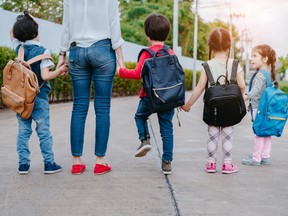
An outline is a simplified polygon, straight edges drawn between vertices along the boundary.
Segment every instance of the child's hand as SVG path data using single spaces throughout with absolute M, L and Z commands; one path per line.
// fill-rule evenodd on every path
M 247 112 L 251 111 L 250 110 L 250 104 L 249 104 L 246 109 Z
M 179 109 L 186 111 L 184 112 L 189 112 L 190 111 L 190 107 L 192 106 L 190 106 L 186 103 L 185 105 L 181 106 L 181 108 Z
M 245 101 L 249 100 L 248 99 L 248 97 L 246 93 L 243 95 L 244 102 Z
M 69 68 L 67 63 L 62 64 L 59 68 L 61 77 L 62 76 L 65 75 L 69 72 L 68 71 Z

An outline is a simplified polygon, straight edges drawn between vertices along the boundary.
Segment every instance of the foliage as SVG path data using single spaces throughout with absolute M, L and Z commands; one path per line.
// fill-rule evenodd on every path
M 282 55 L 279 59 L 280 64 L 281 62 L 281 66 L 279 70 L 280 73 L 285 73 L 285 72 L 288 68 L 288 55 L 284 58 Z
M 3 70 L 9 60 L 14 59 L 16 56 L 15 52 L 10 48 L 6 47 L 0 47 L 0 86 L 2 86 L 3 80 L 3 76 L 2 78 L 3 72 Z M 0 94 L 0 108 L 3 107 L 2 98 L 1 91 Z
M 41 18 L 47 20 L 58 23 L 62 23 L 63 9 L 62 0 L 2 0 L 2 4 L 0 5 L 3 9 L 19 13 L 25 11 L 23 10 L 28 10 L 30 14 L 31 14 L 35 17 Z
M 288 81 L 280 81 L 279 84 L 279 88 L 283 91 L 288 94 Z
M 172 46 L 173 26 L 173 9 L 172 11 L 174 0 L 152 0 L 148 1 L 130 0 L 120 0 L 121 22 L 122 35 L 125 40 L 131 42 L 148 46 L 149 45 L 144 32 L 143 27 L 144 22 L 146 17 L 151 13 L 157 13 L 165 15 L 171 23 L 171 30 L 168 38 L 166 42 L 167 45 Z M 192 56 L 193 52 L 194 34 L 194 15 L 191 9 L 192 0 L 185 0 L 179 3 L 179 25 L 178 29 L 179 35 L 179 46 L 182 47 L 182 55 L 187 56 Z M 206 37 L 209 30 L 208 26 L 204 24 L 201 18 L 199 18 L 198 21 L 199 22 L 198 26 L 198 42 L 197 55 L 199 59 L 203 59 L 205 55 L 206 51 Z
M 167 45 L 172 46 L 173 37 L 173 10 L 174 0 L 119 0 L 120 4 L 121 24 L 122 36 L 127 41 L 147 46 L 149 45 L 143 29 L 143 23 L 148 14 L 153 13 L 159 13 L 165 15 L 169 20 L 171 24 L 171 31 L 166 42 Z M 63 9 L 62 0 L 3 0 L 0 6 L 4 9 L 16 12 L 20 12 L 27 9 L 33 16 L 58 23 L 62 22 Z M 179 35 L 179 45 L 182 49 L 182 55 L 190 57 L 193 55 L 194 37 L 194 14 L 191 9 L 192 0 L 184 0 L 179 3 L 179 23 L 178 29 Z M 197 54 L 197 58 L 203 60 L 208 60 L 207 47 L 207 37 L 211 29 L 217 26 L 222 26 L 227 29 L 229 29 L 229 25 L 219 20 L 211 23 L 204 23 L 200 16 L 198 19 L 198 31 Z M 232 27 L 235 44 L 240 40 L 234 26 Z M 239 51 L 235 45 L 235 52 L 236 56 Z

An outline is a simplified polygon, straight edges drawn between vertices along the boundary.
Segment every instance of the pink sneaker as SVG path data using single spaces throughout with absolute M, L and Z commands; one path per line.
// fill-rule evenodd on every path
M 209 173 L 215 173 L 216 171 L 216 163 L 208 162 L 206 165 L 206 172 Z
M 222 174 L 229 174 L 238 172 L 238 170 L 237 166 L 231 163 L 232 164 L 228 164 L 224 163 L 223 165 L 222 163 Z

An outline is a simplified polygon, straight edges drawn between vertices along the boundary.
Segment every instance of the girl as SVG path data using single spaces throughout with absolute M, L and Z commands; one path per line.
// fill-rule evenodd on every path
M 249 100 L 253 110 L 252 111 L 253 119 L 255 119 L 261 95 L 267 86 L 265 77 L 263 73 L 259 72 L 259 70 L 266 70 L 269 74 L 269 68 L 271 72 L 270 75 L 273 82 L 275 79 L 275 72 L 276 54 L 274 50 L 270 46 L 266 45 L 259 45 L 252 49 L 252 59 L 251 63 L 253 68 L 256 69 L 254 80 L 249 84 L 253 86 L 250 91 L 244 96 L 244 100 Z M 267 137 L 259 137 L 255 134 L 254 143 L 254 149 L 253 154 L 249 154 L 247 158 L 242 160 L 242 165 L 252 165 L 257 166 L 261 164 L 265 164 L 266 165 L 270 164 L 271 139 L 271 136 Z
M 232 156 L 233 126 L 225 127 L 219 127 L 208 125 L 208 137 L 207 146 L 208 156 L 206 166 L 206 173 L 216 173 L 216 154 L 218 147 L 218 143 L 221 133 L 222 141 L 223 158 L 222 165 L 222 174 L 228 174 L 238 172 L 238 168 L 232 163 Z M 232 66 L 233 60 L 228 57 L 230 52 L 231 40 L 229 33 L 225 29 L 221 28 L 217 28 L 212 30 L 208 38 L 209 58 L 208 64 L 211 70 L 212 75 L 214 80 L 217 80 L 218 76 L 225 75 L 227 70 L 228 76 L 228 80 L 230 80 Z M 182 108 L 184 111 L 188 112 L 190 108 L 196 101 L 200 96 L 204 90 L 208 80 L 207 75 L 203 69 L 201 73 L 200 79 L 197 85 L 188 101 Z M 236 79 L 242 93 L 244 93 L 245 89 L 245 82 L 243 76 L 243 70 L 239 65 L 238 67 Z M 224 84 L 224 79 L 220 79 L 220 84 Z M 214 58 L 211 59 L 211 54 L 214 54 Z

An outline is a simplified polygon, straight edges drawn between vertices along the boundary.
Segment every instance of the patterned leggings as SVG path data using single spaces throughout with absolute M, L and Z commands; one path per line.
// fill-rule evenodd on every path
M 233 163 L 232 162 L 232 153 L 233 133 L 233 126 L 220 128 L 222 127 L 220 127 L 212 126 L 208 125 L 208 132 L 207 149 L 208 155 L 207 162 L 209 162 L 216 163 L 217 159 L 216 158 L 216 154 L 218 147 L 219 140 L 221 134 L 222 141 L 223 161 L 221 162 L 229 164 Z

